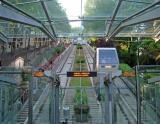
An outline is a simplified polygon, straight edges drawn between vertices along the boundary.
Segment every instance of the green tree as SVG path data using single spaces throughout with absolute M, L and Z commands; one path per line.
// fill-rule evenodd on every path
M 114 11 L 115 1 L 113 0 L 87 0 L 85 7 L 85 12 L 84 16 L 87 17 L 94 17 L 92 18 L 102 17 L 102 18 L 107 16 L 111 16 L 113 9 Z M 93 32 L 98 33 L 104 31 L 105 31 L 105 20 L 101 20 L 97 21 L 91 21 L 93 22 L 88 21 L 84 21 L 83 23 L 85 32 L 87 32 L 88 34 L 88 32 L 92 33 Z

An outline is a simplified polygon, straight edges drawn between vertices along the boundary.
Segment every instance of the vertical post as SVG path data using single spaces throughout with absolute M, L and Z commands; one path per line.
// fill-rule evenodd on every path
M 109 124 L 112 124 L 112 83 L 113 85 L 112 80 L 112 74 L 110 72 L 109 77 Z
M 33 109 L 32 102 L 32 96 L 33 98 L 32 93 L 32 83 L 33 82 L 29 81 L 29 89 L 28 100 L 29 98 L 28 104 L 29 108 L 28 115 L 28 124 L 32 124 L 32 119 L 33 121 L 32 117 L 33 119 L 33 111 L 32 107 Z
M 50 112 L 51 110 L 49 117 L 50 115 L 50 124 L 54 124 L 54 118 L 55 120 L 54 111 L 54 90 L 55 92 L 54 85 L 54 80 L 55 79 L 51 78 L 52 82 L 51 83 L 51 97 L 50 108 Z
M 81 105 L 82 105 L 82 100 L 84 100 L 82 99 L 82 77 L 79 78 L 80 79 Z M 79 65 L 80 65 L 80 71 L 82 71 L 82 68 L 81 68 L 81 60 L 80 60 L 80 64 Z M 80 120 L 82 121 L 82 108 L 81 108 L 81 119 Z M 81 53 L 80 49 L 79 49 L 79 57 L 80 57 Z M 82 106 L 81 107 L 82 107 Z
M 141 124 L 141 105 L 140 101 L 141 103 L 140 98 L 140 88 L 139 75 L 138 71 L 139 69 L 139 46 L 140 42 L 139 44 L 140 38 L 140 37 L 139 35 L 137 42 L 138 46 L 137 53 L 137 60 L 136 73 L 136 91 L 137 95 L 136 93 L 137 99 L 136 97 L 137 101 L 137 124 Z
M 116 106 L 115 100 L 113 101 L 114 102 L 114 104 L 113 103 L 114 107 L 113 108 L 114 111 L 113 111 L 113 124 L 117 124 L 117 106 Z M 116 100 L 116 101 L 118 101 Z M 117 99 L 117 98 L 116 98 Z
M 54 122 L 52 124 L 56 124 L 56 112 L 55 112 L 56 111 L 56 87 L 55 84 L 53 84 L 53 115 L 52 116 L 54 118 Z M 54 82 L 55 83 L 55 82 Z
M 106 95 L 105 100 L 105 124 L 112 124 L 112 120 L 113 122 L 112 117 L 112 75 L 110 72 L 109 77 L 109 82 L 107 86 L 105 86 L 105 97 Z
M 55 124 L 59 124 L 59 86 L 60 82 L 59 84 L 59 79 L 60 78 L 56 77 L 56 81 L 55 84 L 56 82 L 55 89 L 55 113 L 54 113 L 56 118 L 54 119 L 56 119 Z
M 113 88 L 113 83 L 112 85 L 112 94 L 113 92 L 112 97 L 112 102 L 113 108 L 112 109 L 113 115 L 112 113 L 113 117 L 112 115 L 113 124 L 117 124 L 117 107 L 118 99 L 118 95 L 119 91 L 118 93 L 118 87 L 116 92 L 115 88 Z M 113 82 L 114 82 L 114 81 L 113 80 Z
M 2 116 L 2 87 L 0 87 L 0 122 L 1 124 Z
M 51 122 L 50 120 L 51 123 L 49 124 L 59 124 L 59 83 L 60 85 L 58 77 L 57 78 L 55 74 L 54 73 L 54 78 L 52 84 L 51 99 L 51 116 L 50 114 Z
M 158 117 L 158 114 L 157 109 L 158 111 L 157 102 L 157 96 L 156 87 L 156 83 L 154 89 L 155 87 L 155 100 L 156 112 L 156 124 L 158 124 L 158 119 L 157 121 Z
M 105 117 L 104 115 L 105 119 L 105 124 L 109 124 L 109 96 L 108 98 L 109 94 L 109 89 L 107 85 L 105 85 Z
M 137 98 L 136 96 L 137 102 L 137 124 L 141 124 L 141 105 L 140 101 L 141 103 L 140 98 L 140 88 L 139 77 L 138 70 L 138 66 L 136 66 L 136 91 L 137 95 L 136 93 Z

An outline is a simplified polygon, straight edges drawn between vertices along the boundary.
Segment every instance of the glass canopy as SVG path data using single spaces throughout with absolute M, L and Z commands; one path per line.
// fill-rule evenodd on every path
M 155 22 L 159 27 L 159 23 L 157 23 L 160 18 L 156 18 L 148 22 L 141 23 L 137 22 L 139 25 L 132 23 L 127 20 L 132 20 L 132 18 L 126 19 L 132 15 L 135 19 L 137 15 L 133 15 L 135 14 L 148 7 L 151 7 L 140 13 L 148 13 L 154 9 L 160 10 L 158 9 L 160 3 L 159 0 L 68 0 L 70 1 L 62 0 L 7 0 L 6 2 L 2 2 L 1 5 L 13 10 L 17 13 L 21 13 L 21 11 L 32 17 L 36 21 L 38 20 L 42 25 L 46 32 L 57 37 L 72 37 L 76 36 L 93 37 L 100 36 L 105 37 L 110 37 L 114 36 L 119 37 L 131 36 L 131 34 L 138 35 L 139 30 L 143 30 L 144 36 L 155 36 Z M 8 37 L 23 36 L 27 30 L 31 31 L 33 36 L 38 35 L 42 36 L 46 33 L 41 33 L 41 28 L 34 26 L 29 26 L 15 22 L 9 21 L 0 20 L 0 32 Z M 122 25 L 123 22 L 126 22 L 126 25 Z M 145 27 L 142 29 L 136 27 Z M 137 20 L 140 18 L 138 16 Z M 154 5 L 152 4 L 157 3 Z M 145 18 L 146 20 L 149 19 Z M 118 28 L 118 33 L 117 31 Z

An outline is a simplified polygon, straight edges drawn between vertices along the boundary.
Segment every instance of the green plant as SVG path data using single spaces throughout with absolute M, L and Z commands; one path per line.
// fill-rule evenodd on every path
M 22 81 L 30 81 L 31 79 L 31 74 L 27 74 L 23 71 L 21 75 Z
M 85 88 L 84 90 L 83 88 L 81 92 L 81 89 L 77 88 L 79 89 L 76 89 L 76 93 L 75 93 L 74 97 L 73 101 L 74 99 L 74 110 L 76 114 L 88 114 L 89 113 L 88 98 Z
M 119 69 L 123 71 L 121 72 L 127 72 L 125 71 L 129 72 L 132 72 L 133 70 L 128 64 L 122 63 L 119 65 Z
M 87 105 L 88 103 L 88 97 L 86 92 L 84 88 L 82 91 L 78 88 L 77 90 L 76 88 L 76 92 L 74 97 L 74 101 L 75 105 L 81 105 L 79 104 Z
M 30 80 L 31 82 L 32 75 L 30 74 L 26 74 L 25 71 L 22 71 L 21 78 L 22 80 L 20 84 L 19 85 L 20 88 L 25 90 L 26 89 L 28 88 L 28 84 Z
M 64 50 L 64 47 L 56 47 L 55 50 L 56 53 L 59 54 Z
M 77 59 L 76 63 L 79 63 L 77 64 L 82 63 L 80 64 L 84 63 L 85 63 L 85 62 L 84 58 L 80 58 L 78 59 Z
M 74 98 L 74 107 L 75 117 L 77 122 L 87 122 L 89 117 L 89 111 L 88 98 L 87 94 L 85 90 L 86 89 L 78 89 L 80 88 L 76 89 L 76 92 Z
M 82 45 L 81 44 L 77 44 L 77 49 L 82 49 Z

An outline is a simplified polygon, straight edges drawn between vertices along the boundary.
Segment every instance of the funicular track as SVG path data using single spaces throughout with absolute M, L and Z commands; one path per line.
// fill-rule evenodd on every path
M 90 110 L 90 117 L 88 121 L 89 122 L 85 122 L 82 124 L 103 124 L 102 114 L 101 107 L 97 103 L 97 99 L 95 91 L 93 86 L 92 85 L 90 86 L 69 86 L 65 88 L 66 92 L 64 97 L 63 104 L 64 107 L 68 107 L 70 108 L 70 112 L 68 113 L 70 113 L 68 123 L 71 124 L 78 124 L 81 122 L 75 122 L 74 111 L 73 109 L 74 105 L 73 100 L 74 94 L 76 89 L 79 88 L 85 89 L 86 92 L 88 97 L 88 102 Z M 86 61 L 87 69 L 88 71 L 92 71 L 92 66 L 91 64 L 93 63 L 89 53 L 86 48 L 87 47 L 83 45 L 83 53 L 81 54 L 84 54 L 85 60 Z M 63 116 L 64 118 L 62 111 L 61 114 L 61 119 L 62 121 L 64 120 Z M 90 58 L 90 60 L 87 59 Z M 91 81 L 93 84 L 92 80 Z M 74 71 L 73 69 L 72 71 Z
M 91 101 L 91 108 L 94 112 L 92 113 L 94 113 L 94 117 L 92 121 L 93 122 L 98 119 L 100 121 L 97 121 L 97 123 L 95 121 L 95 124 L 99 124 L 104 124 L 104 117 L 102 108 L 101 104 L 97 101 L 97 96 L 94 83 L 93 80 L 93 79 L 91 76 L 90 79 L 92 83 L 92 91 L 90 93 L 92 94 L 91 98 L 92 96 L 94 100 L 94 102 Z M 85 57 L 88 68 L 88 71 L 94 71 L 94 59 L 93 59 L 95 56 L 95 52 L 91 49 L 89 45 L 85 45 L 87 46 L 83 46 L 84 52 Z M 98 112 L 101 114 L 99 115 L 95 114 Z M 94 92 L 94 97 L 93 95 Z
M 121 122 L 120 123 L 122 122 L 128 124 L 128 123 L 135 124 L 137 119 L 136 115 L 137 113 L 136 103 L 135 88 L 131 83 L 132 82 L 128 82 L 130 81 L 122 77 L 116 77 L 118 78 L 114 79 L 114 89 L 116 90 L 115 93 L 118 92 L 119 96 L 118 102 L 117 105 L 117 110 L 121 112 L 116 113 L 118 114 L 118 118 Z M 86 50 L 88 54 L 85 54 L 87 59 L 88 63 L 92 63 L 88 65 L 94 66 L 91 64 L 93 64 L 93 60 L 95 56 L 95 52 L 89 45 L 85 47 L 85 52 Z
M 40 118 L 42 114 L 46 115 L 42 112 L 44 112 L 43 109 L 44 108 L 49 105 L 49 96 L 48 98 L 49 94 L 50 84 L 47 84 L 45 88 L 41 90 L 41 93 L 40 91 L 38 97 L 36 92 L 36 95 L 33 95 L 33 120 L 35 124 L 39 119 L 39 116 Z M 54 71 L 61 72 L 64 67 L 64 64 L 65 66 L 67 59 L 68 61 L 68 57 L 70 54 L 74 49 L 74 48 L 72 45 L 70 46 L 59 56 L 54 60 L 52 64 L 53 64 L 52 69 Z M 21 111 L 20 112 L 18 117 L 17 124 L 22 124 L 22 123 L 24 124 L 28 123 L 28 100 L 24 105 Z M 48 108 L 47 108 L 48 110 L 50 109 Z M 46 120 L 45 118 L 44 122 Z M 40 122 L 43 123 L 43 122 L 44 121 Z M 49 119 L 48 117 L 47 119 Z
M 58 59 L 56 63 L 59 65 L 55 65 L 56 67 L 56 69 L 53 68 L 52 70 L 58 74 L 63 73 L 63 74 L 64 75 L 59 75 L 60 81 L 61 82 L 60 87 L 61 90 L 60 91 L 62 91 L 63 88 L 64 90 L 66 86 L 67 87 L 68 82 L 68 78 L 64 74 L 65 73 L 71 69 L 73 61 L 74 57 L 73 59 L 75 48 L 75 46 L 71 45 L 71 46 L 67 48 L 65 52 L 63 52 L 59 60 Z M 49 98 L 50 93 L 50 91 L 47 97 L 45 104 L 44 102 L 44 107 L 43 107 L 41 112 L 37 118 L 35 122 L 36 124 L 40 124 L 49 123 L 50 119 L 49 120 L 49 116 L 52 117 L 54 116 L 50 116 L 49 110 L 50 108 L 49 109 L 50 103 L 50 96 Z M 60 93 L 62 97 L 64 93 L 65 95 L 65 91 L 64 91 Z M 59 101 L 62 101 L 63 100 L 61 96 L 59 99 Z M 50 89 L 51 88 L 47 89 L 49 91 Z M 60 107 L 61 109 L 61 104 Z

